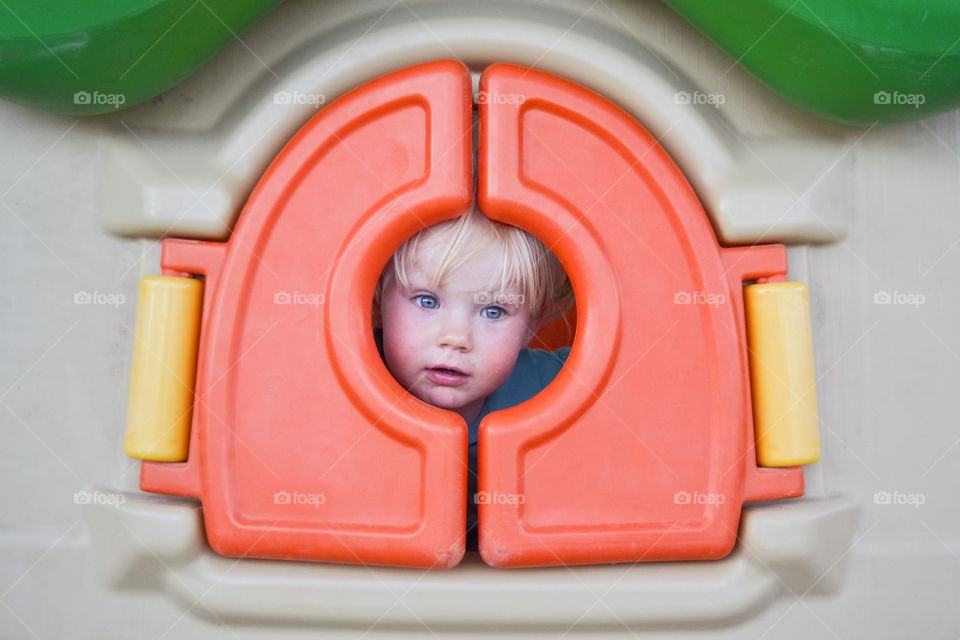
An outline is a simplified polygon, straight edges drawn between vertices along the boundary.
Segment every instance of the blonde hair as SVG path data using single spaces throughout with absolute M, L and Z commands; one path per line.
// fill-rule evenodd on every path
M 493 292 L 515 291 L 523 295 L 522 302 L 530 311 L 531 323 L 535 326 L 566 313 L 574 304 L 572 286 L 566 273 L 556 256 L 536 237 L 517 227 L 489 219 L 474 204 L 461 216 L 424 229 L 405 241 L 398 249 L 382 273 L 375 290 L 374 300 L 379 303 L 382 292 L 394 276 L 403 287 L 408 286 L 407 271 L 415 257 L 418 244 L 424 236 L 446 238 L 446 248 L 437 271 L 432 278 L 432 288 L 441 287 L 451 273 L 468 261 L 482 247 L 491 242 L 499 249 L 499 261 L 494 277 L 488 288 Z

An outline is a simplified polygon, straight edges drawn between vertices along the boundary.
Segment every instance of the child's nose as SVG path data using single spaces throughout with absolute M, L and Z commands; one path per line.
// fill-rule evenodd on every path
M 464 351 L 470 351 L 472 348 L 472 338 L 469 323 L 462 319 L 453 317 L 449 317 L 442 325 L 438 340 L 440 348 L 447 348 Z

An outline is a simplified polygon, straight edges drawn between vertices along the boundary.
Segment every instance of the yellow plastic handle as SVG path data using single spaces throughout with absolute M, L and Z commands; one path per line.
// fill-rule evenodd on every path
M 762 467 L 788 467 L 816 462 L 820 455 L 819 420 L 818 416 L 808 291 L 804 284 L 797 282 L 772 282 L 747 286 L 744 290 L 756 442 L 757 462 Z
M 193 404 L 204 284 L 200 280 L 179 277 L 149 276 L 140 280 L 125 443 L 125 451 L 128 456 L 145 460 L 169 462 L 181 462 L 187 460 Z

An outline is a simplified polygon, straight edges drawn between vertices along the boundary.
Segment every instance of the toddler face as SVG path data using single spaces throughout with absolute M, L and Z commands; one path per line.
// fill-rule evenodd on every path
M 444 249 L 443 240 L 426 233 L 420 239 L 412 265 L 407 271 L 409 287 L 403 288 L 393 276 L 381 294 L 380 312 L 383 326 L 384 355 L 388 368 L 401 385 L 418 398 L 430 404 L 458 412 L 469 424 L 480 412 L 485 398 L 502 385 L 512 371 L 519 353 L 535 333 L 527 308 L 515 291 L 491 292 L 486 289 L 495 274 L 499 254 L 493 246 L 488 246 L 448 275 L 447 281 L 439 288 L 430 288 L 433 274 L 437 273 Z

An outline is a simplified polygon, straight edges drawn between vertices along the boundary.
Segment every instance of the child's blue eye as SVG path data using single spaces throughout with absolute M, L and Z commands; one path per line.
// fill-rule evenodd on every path
M 502 307 L 494 306 L 489 306 L 484 308 L 482 312 L 487 319 L 496 320 L 501 318 L 506 312 Z M 493 314 L 489 314 L 486 312 L 493 312 Z
M 421 294 L 414 297 L 414 299 L 419 307 L 426 309 L 433 309 L 438 306 L 438 302 L 436 298 L 432 296 L 424 294 Z

